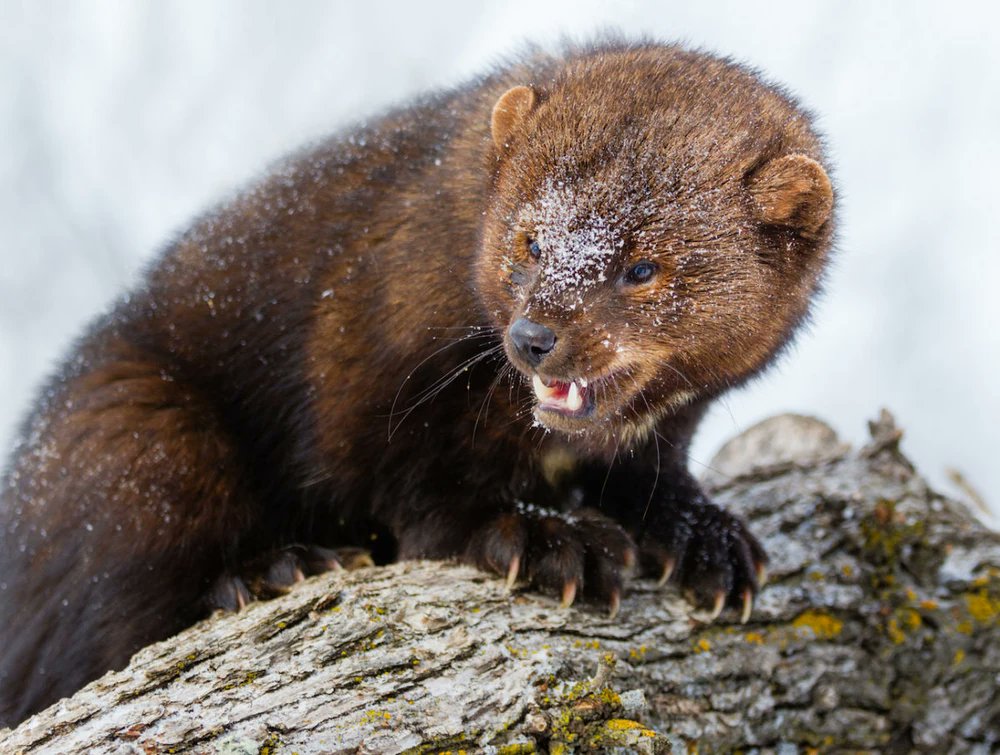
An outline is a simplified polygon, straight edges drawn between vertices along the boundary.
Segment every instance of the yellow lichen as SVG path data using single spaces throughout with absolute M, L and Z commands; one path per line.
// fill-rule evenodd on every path
M 646 654 L 647 650 L 647 645 L 641 645 L 637 648 L 631 648 L 629 651 L 629 658 L 636 660 L 640 660 L 644 658 Z
M 965 651 L 961 649 L 957 649 L 955 653 L 953 659 L 953 665 L 957 666 L 961 664 L 965 657 Z
M 523 743 L 517 743 L 500 746 L 497 750 L 498 755 L 534 755 L 537 751 L 534 743 L 528 742 Z
M 654 736 L 654 733 L 650 731 L 636 721 L 625 719 L 610 719 L 604 724 L 607 729 L 614 731 L 637 730 L 642 730 L 650 736 Z
M 890 639 L 893 643 L 898 645 L 904 643 L 906 638 L 905 633 L 900 628 L 897 620 L 894 616 L 887 623 L 886 631 Z
M 633 720 L 625 719 L 610 719 L 600 724 L 587 739 L 587 751 L 596 751 L 600 752 L 625 750 L 631 752 L 640 738 L 656 738 L 656 732 Z
M 899 645 L 906 641 L 906 633 L 918 630 L 923 625 L 923 620 L 920 614 L 915 610 L 911 608 L 901 608 L 896 611 L 892 617 L 890 617 L 886 624 L 886 633 L 892 643 Z
M 984 587 L 974 593 L 967 593 L 965 596 L 965 601 L 968 612 L 973 619 L 979 623 L 984 624 L 988 624 L 1000 618 L 1000 599 L 995 598 L 988 593 L 987 589 Z
M 843 627 L 843 622 L 830 614 L 817 610 L 810 609 L 802 613 L 792 622 L 792 626 L 797 629 L 809 629 L 817 639 L 834 639 L 841 634 Z
M 891 586 L 894 582 L 893 573 L 899 565 L 899 558 L 904 547 L 909 544 L 920 541 L 924 534 L 925 524 L 919 520 L 909 522 L 896 510 L 894 501 L 884 500 L 878 503 L 872 515 L 861 522 L 865 553 L 868 559 L 880 569 L 873 577 L 877 586 Z
M 279 751 L 283 744 L 276 734 L 271 734 L 261 745 L 257 755 L 276 755 Z
M 745 640 L 750 643 L 761 645 L 764 644 L 764 636 L 757 632 L 747 632 L 745 636 Z
M 620 695 L 610 688 L 605 687 L 598 692 L 596 696 L 601 702 L 607 705 L 621 708 L 622 705 Z
M 382 710 L 368 710 L 362 716 L 361 723 L 384 723 L 390 721 L 392 717 L 390 712 Z
M 696 647 L 696 652 L 707 652 L 711 650 L 711 644 L 709 640 L 702 638 L 697 642 Z

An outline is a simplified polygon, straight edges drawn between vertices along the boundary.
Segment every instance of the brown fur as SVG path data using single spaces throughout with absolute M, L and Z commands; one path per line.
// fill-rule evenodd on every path
M 686 448 L 708 401 L 771 363 L 807 313 L 830 247 L 833 198 L 821 148 L 807 117 L 787 96 L 731 62 L 670 46 L 608 42 L 550 57 L 536 52 L 464 87 L 420 100 L 287 160 L 256 186 L 201 219 L 153 264 L 142 283 L 87 332 L 36 405 L 4 481 L 0 514 L 0 719 L 12 724 L 110 668 L 122 667 L 137 648 L 180 630 L 213 607 L 237 608 L 254 595 L 278 593 L 303 574 L 333 566 L 335 554 L 316 546 L 365 545 L 379 559 L 454 556 L 564 596 L 598 600 L 614 608 L 637 553 L 651 574 L 669 576 L 701 602 L 744 606 L 756 590 L 764 552 L 740 522 L 708 502 L 686 469 Z M 581 416 L 537 408 L 529 376 L 591 379 L 592 412 Z M 507 330 L 518 318 L 529 319 L 556 339 L 540 363 L 532 364 Z M 656 268 L 648 282 L 630 278 L 643 260 Z

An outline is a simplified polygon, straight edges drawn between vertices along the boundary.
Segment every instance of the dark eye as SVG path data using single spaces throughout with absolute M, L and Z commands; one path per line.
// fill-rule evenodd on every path
M 534 259 L 539 259 L 541 252 L 541 248 L 539 244 L 536 240 L 532 239 L 528 239 L 528 248 L 529 252 Z
M 656 272 L 657 268 L 654 262 L 646 261 L 641 261 L 632 266 L 625 274 L 625 282 L 635 285 L 645 283 L 652 279 Z

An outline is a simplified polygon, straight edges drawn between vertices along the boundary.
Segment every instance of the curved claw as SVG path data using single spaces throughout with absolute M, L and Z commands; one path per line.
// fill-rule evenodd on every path
M 237 584 L 235 589 L 237 606 L 237 612 L 240 612 L 244 610 L 248 604 L 250 598 L 249 593 L 245 587 L 241 584 Z
M 611 594 L 608 616 L 609 619 L 614 619 L 618 615 L 620 607 L 620 590 L 614 589 Z
M 718 591 L 716 595 L 713 609 L 709 617 L 709 621 L 715 621 L 720 615 L 723 609 L 724 609 L 726 596 L 723 591 Z
M 505 584 L 507 590 L 513 589 L 519 575 L 520 563 L 520 557 L 516 555 L 511 558 L 508 568 Z
M 669 580 L 673 573 L 675 566 L 675 560 L 671 558 L 665 561 L 663 565 L 663 570 L 656 584 L 660 587 L 664 586 Z
M 571 606 L 575 599 L 577 589 L 577 585 L 575 581 L 567 581 L 563 587 L 560 606 L 563 608 L 567 608 Z
M 318 546 L 310 546 L 302 549 L 300 555 L 301 565 L 308 574 L 319 574 L 329 572 L 335 572 L 344 570 L 336 551 Z
M 754 599 L 752 591 L 748 588 L 742 592 L 742 600 L 743 602 L 741 616 L 740 620 L 742 624 L 746 624 L 750 617 L 753 606 Z
M 324 561 L 322 565 L 324 571 L 337 572 L 344 572 L 345 568 L 338 559 L 329 559 Z
M 768 577 L 766 566 L 762 563 L 756 564 L 756 574 L 758 586 L 761 588 L 766 584 Z

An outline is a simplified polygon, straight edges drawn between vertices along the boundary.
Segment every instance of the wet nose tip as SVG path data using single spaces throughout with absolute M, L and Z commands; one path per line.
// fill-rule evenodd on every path
M 512 342 L 521 356 L 530 364 L 534 366 L 539 364 L 542 360 L 554 347 L 556 340 L 556 335 L 550 328 L 522 317 L 515 321 L 510 327 L 508 332 Z

